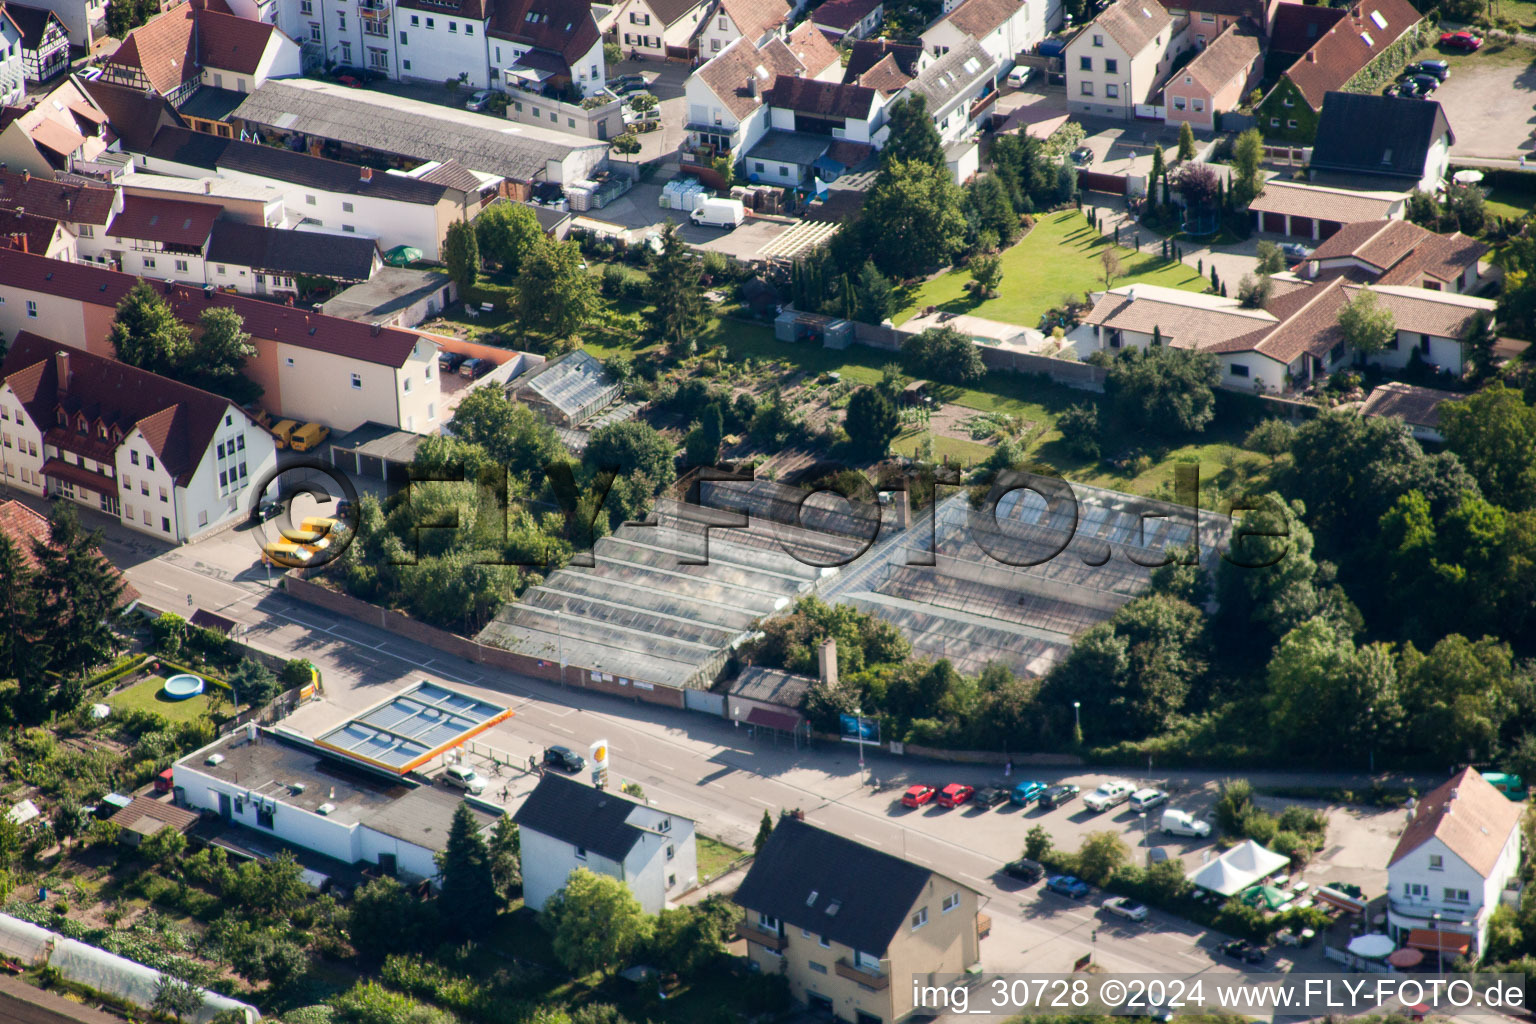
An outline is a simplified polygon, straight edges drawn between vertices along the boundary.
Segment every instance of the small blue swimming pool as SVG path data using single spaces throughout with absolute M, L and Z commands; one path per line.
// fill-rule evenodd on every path
M 199 695 L 204 692 L 205 683 L 203 679 L 195 675 L 183 673 L 168 678 L 164 684 L 163 691 L 168 698 L 175 700 L 182 700 Z

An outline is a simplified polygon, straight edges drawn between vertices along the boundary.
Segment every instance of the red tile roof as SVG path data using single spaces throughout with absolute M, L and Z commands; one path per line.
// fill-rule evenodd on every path
M 1394 865 L 1432 839 L 1437 837 L 1449 850 L 1485 879 L 1491 874 L 1510 836 L 1518 827 L 1526 805 L 1511 801 L 1472 768 L 1466 768 L 1421 799 L 1412 818 L 1403 832 L 1388 864 Z
M 1411 425 L 1438 429 L 1440 422 L 1440 407 L 1442 403 L 1460 401 L 1466 395 L 1444 390 L 1415 386 L 1400 382 L 1386 382 L 1373 390 L 1360 411 L 1363 417 L 1396 417 Z
M 589 0 L 492 0 L 487 14 L 489 35 L 559 54 L 572 68 L 586 56 L 601 39 Z
M 719 0 L 720 5 L 741 34 L 756 42 L 771 30 L 783 25 L 790 16 L 790 5 L 784 0 Z
M 185 323 L 195 323 L 204 309 L 217 305 L 235 309 L 243 317 L 245 330 L 255 337 L 398 368 L 410 358 L 419 335 L 397 328 L 380 328 L 376 334 L 370 324 L 223 292 L 206 293 L 201 289 L 154 282 L 170 302 L 173 310 Z M 0 250 L 0 285 L 64 297 L 101 306 L 116 307 L 138 278 L 104 268 Z
M 782 43 L 802 65 L 806 77 L 816 77 L 829 67 L 840 62 L 840 55 L 836 47 L 826 35 L 810 21 L 805 21 L 791 31 Z
M 827 0 L 811 13 L 810 17 L 816 24 L 845 32 L 857 25 L 869 14 L 882 5 L 883 0 Z
M 59 230 L 59 222 L 53 218 L 35 215 L 31 213 L 0 212 L 0 247 L 43 255 L 47 255 Z
M 130 195 L 125 195 L 122 212 L 113 220 L 107 231 L 109 236 L 202 248 L 211 233 L 213 224 L 222 212 L 220 207 L 208 204 Z
M 947 21 L 965 34 L 979 41 L 1006 22 L 1021 10 L 1021 4 L 1016 0 L 965 0 L 939 21 Z
M 115 189 L 61 181 L 43 175 L 17 174 L 0 170 L 0 209 L 11 210 L 21 207 L 29 213 L 74 223 L 105 226 L 110 218 L 115 197 Z
M 44 117 L 28 132 L 34 142 L 62 156 L 67 157 L 73 154 L 85 144 L 85 136 L 51 118 Z
M 1192 77 L 1211 95 L 1218 93 L 1232 80 L 1241 76 L 1246 77 L 1261 56 L 1259 38 L 1249 22 L 1233 23 L 1219 35 L 1184 68 L 1184 74 Z
M 59 408 L 71 416 L 81 412 L 92 429 L 98 424 L 120 427 L 125 436 L 137 427 L 180 487 L 189 482 L 226 414 L 246 415 L 227 399 L 113 360 L 101 357 L 25 332 L 18 336 L 0 367 L 0 373 L 36 425 L 54 425 Z M 43 470 L 97 491 L 106 489 L 106 479 L 76 479 L 80 467 L 61 464 Z M 88 434 L 80 439 L 97 440 Z
M 770 105 L 812 115 L 863 119 L 868 117 L 877 93 L 872 89 L 860 86 L 825 82 L 812 79 L 785 76 L 776 80 L 764 100 Z
M 1348 9 L 1322 6 L 1304 3 L 1299 2 L 1284 2 L 1277 5 L 1270 37 L 1270 48 L 1272 52 L 1295 54 L 1302 54 L 1318 41 L 1324 33 L 1338 21 L 1348 15 Z
M 1285 73 L 1314 110 L 1322 109 L 1327 92 L 1340 89 L 1364 67 L 1388 48 L 1421 20 L 1421 16 L 1407 0 L 1360 0 L 1359 4 L 1327 30 Z
M 184 83 L 196 80 L 200 73 L 196 60 L 195 11 L 189 2 L 161 13 L 128 34 L 121 45 L 107 60 L 106 65 L 140 71 L 155 90 L 163 95 L 169 95 Z
M 196 15 L 197 48 L 196 55 L 201 66 L 246 74 L 254 74 L 276 28 L 272 24 L 204 9 Z
M 35 551 L 35 546 L 46 546 L 50 543 L 51 533 L 50 523 L 46 516 L 17 500 L 0 501 L 0 532 L 8 536 L 17 546 L 22 557 L 31 569 L 37 569 L 40 564 Z M 130 585 L 117 569 L 108 563 L 112 573 L 122 584 L 119 600 L 119 607 L 132 603 L 140 597 L 139 592 Z

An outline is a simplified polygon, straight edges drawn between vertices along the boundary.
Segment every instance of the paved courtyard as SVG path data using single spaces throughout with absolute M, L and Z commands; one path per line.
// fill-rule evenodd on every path
M 1434 99 L 1440 102 L 1456 136 L 1452 152 L 1454 157 L 1506 158 L 1531 153 L 1533 137 L 1536 133 L 1536 65 L 1522 60 L 1511 60 L 1506 54 L 1455 61 L 1449 80 L 1434 93 Z

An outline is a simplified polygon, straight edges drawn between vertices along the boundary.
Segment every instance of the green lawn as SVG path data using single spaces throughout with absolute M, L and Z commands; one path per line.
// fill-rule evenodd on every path
M 1507 187 L 1494 187 L 1490 192 L 1485 202 L 1485 208 L 1490 215 L 1502 217 L 1517 218 L 1536 209 L 1536 192 L 1529 192 Z
M 206 694 L 182 700 L 170 700 L 161 691 L 165 681 L 161 676 L 151 675 L 129 688 L 107 698 L 107 703 L 120 713 L 135 710 L 151 712 L 166 718 L 173 725 L 197 720 L 208 714 L 208 704 Z M 228 708 L 228 700 L 224 706 Z
M 743 851 L 718 840 L 699 834 L 696 837 L 699 878 L 701 884 L 717 877 L 742 856 Z
M 959 461 L 962 465 L 984 461 L 992 456 L 994 448 L 972 440 L 941 435 L 933 435 L 933 457 L 938 460 L 947 458 L 952 462 Z M 912 457 L 921 442 L 930 433 L 926 428 L 914 427 L 903 431 L 891 444 L 891 450 L 899 454 Z
M 1086 291 L 1104 289 L 1100 252 L 1114 244 L 1099 234 L 1078 211 L 1063 211 L 1041 217 L 1028 235 L 1003 254 L 1003 277 L 998 297 L 978 303 L 964 287 L 970 280 L 969 272 L 954 270 L 928 281 L 903 295 L 904 305 L 892 319 L 902 323 L 929 304 L 947 310 L 1034 328 L 1042 315 L 1067 295 L 1080 299 Z M 1115 280 L 1115 286 L 1144 282 L 1202 292 L 1208 283 L 1191 267 L 1122 246 L 1114 247 L 1124 268 L 1124 275 Z

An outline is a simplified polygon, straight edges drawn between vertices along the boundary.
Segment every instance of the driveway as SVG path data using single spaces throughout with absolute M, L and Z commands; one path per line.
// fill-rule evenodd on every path
M 1533 107 L 1536 93 L 1536 50 L 1512 44 L 1500 51 L 1481 52 L 1466 58 L 1452 61 L 1452 70 L 1447 82 L 1435 92 L 1434 98 L 1440 102 L 1457 137 L 1451 153 L 1456 157 L 1508 158 L 1531 152 L 1536 123 Z
M 686 64 L 648 60 L 644 61 L 625 61 L 610 71 L 610 77 L 626 74 L 639 74 L 646 80 L 646 89 L 660 99 L 661 129 L 640 134 L 641 151 L 629 159 L 644 162 L 673 162 L 684 139 L 687 109 L 684 87 L 691 70 Z

